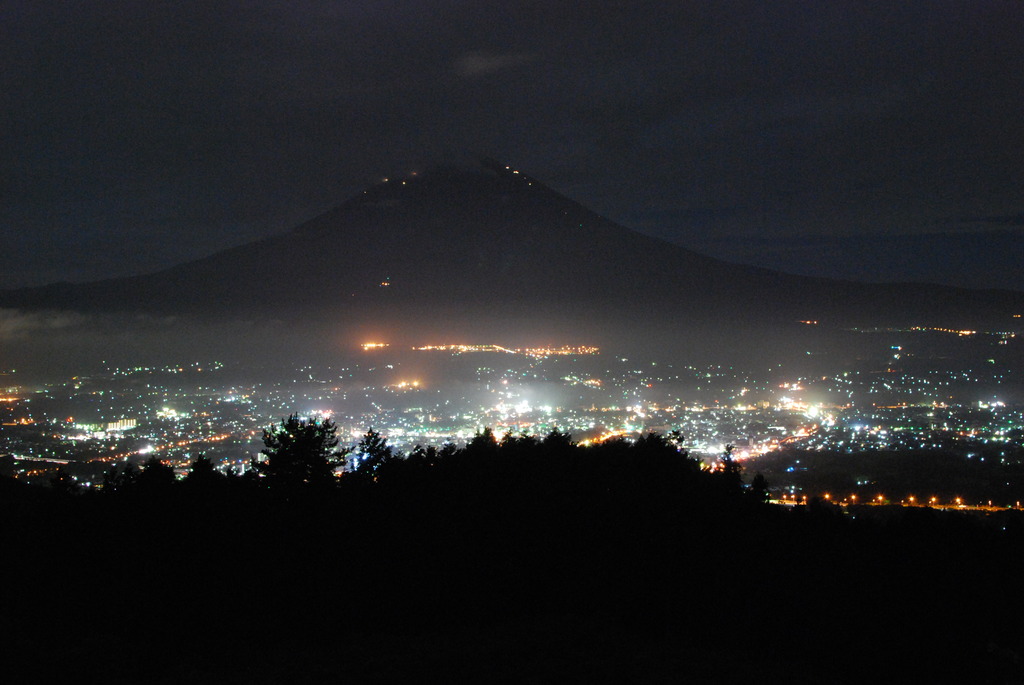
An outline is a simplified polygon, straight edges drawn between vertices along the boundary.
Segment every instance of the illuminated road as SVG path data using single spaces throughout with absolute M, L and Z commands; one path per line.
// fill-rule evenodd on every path
M 110 463 L 125 460 L 133 456 L 143 456 L 149 454 L 157 453 L 175 448 L 188 446 L 201 443 L 211 443 L 223 441 L 231 437 L 231 433 L 224 433 L 204 438 L 199 438 L 191 440 L 182 440 L 171 442 L 166 444 L 142 448 L 138 450 L 97 457 L 87 461 L 94 463 L 97 462 Z
M 899 507 L 908 508 L 926 508 L 947 511 L 969 511 L 998 512 L 1011 510 L 1024 511 L 1024 506 L 1020 504 L 1002 506 L 990 503 L 986 504 L 942 503 L 924 504 L 917 502 L 902 501 L 898 502 L 890 501 L 878 501 L 874 500 L 860 503 L 847 501 L 840 501 L 836 502 L 826 497 L 819 498 L 811 497 L 810 500 L 826 501 L 844 508 L 851 506 Z M 799 498 L 771 499 L 768 503 L 785 506 L 805 506 L 809 504 L 809 498 L 804 496 Z

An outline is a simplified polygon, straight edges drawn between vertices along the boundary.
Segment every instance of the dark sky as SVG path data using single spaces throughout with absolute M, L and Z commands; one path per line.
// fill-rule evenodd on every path
M 488 155 L 508 162 L 626 226 L 724 258 L 788 270 L 869 279 L 902 279 L 1020 288 L 1024 235 L 1024 3 L 1016 1 L 864 1 L 558 2 L 293 0 L 289 2 L 67 2 L 31 0 L 0 3 L 0 288 L 150 271 L 286 229 L 339 203 L 366 184 L 431 163 Z

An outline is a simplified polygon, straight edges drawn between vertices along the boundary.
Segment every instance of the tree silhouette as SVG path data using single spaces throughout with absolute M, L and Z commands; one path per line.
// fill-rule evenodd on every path
M 554 451 L 567 451 L 575 446 L 571 439 L 571 435 L 567 432 L 559 431 L 556 426 L 544 437 L 543 442 L 546 447 Z
M 493 454 L 497 452 L 498 444 L 496 437 L 493 431 L 490 427 L 486 427 L 481 431 L 476 433 L 472 439 L 467 444 L 464 452 L 473 456 Z
M 165 490 L 173 486 L 175 482 L 175 475 L 172 467 L 163 463 L 157 456 L 152 456 L 145 463 L 142 470 L 139 474 L 137 480 L 138 487 L 147 490 Z
M 189 473 L 186 477 L 186 481 L 193 479 L 200 480 L 216 477 L 217 474 L 210 459 L 204 455 L 200 454 L 193 461 L 190 465 Z
M 336 450 L 338 444 L 337 427 L 330 419 L 305 419 L 293 414 L 277 425 L 263 431 L 264 449 L 260 452 L 266 459 L 253 462 L 253 467 L 273 485 L 323 484 L 332 482 L 334 469 L 342 464 L 342 457 L 348 452 Z
M 387 443 L 386 437 L 371 428 L 360 440 L 349 457 L 347 466 L 351 466 L 351 470 L 370 477 L 375 477 L 397 458 L 392 449 Z
M 200 455 L 191 463 L 189 472 L 184 480 L 185 486 L 194 490 L 198 490 L 203 491 L 210 490 L 226 482 L 227 478 L 215 469 L 211 460 L 204 455 Z
M 734 446 L 730 444 L 726 446 L 723 454 L 720 458 L 716 467 L 713 471 L 713 474 L 724 491 L 730 493 L 740 493 L 742 488 L 742 464 L 732 457 Z
M 424 468 L 435 467 L 441 464 L 444 457 L 444 454 L 434 446 L 427 446 L 417 445 L 411 451 L 406 461 L 411 467 L 418 468 Z M 445 448 L 447 447 L 449 455 L 454 449 L 453 443 L 446 443 Z
M 750 491 L 750 496 L 759 502 L 767 502 L 769 498 L 768 485 L 766 478 L 761 473 L 757 473 L 751 482 Z

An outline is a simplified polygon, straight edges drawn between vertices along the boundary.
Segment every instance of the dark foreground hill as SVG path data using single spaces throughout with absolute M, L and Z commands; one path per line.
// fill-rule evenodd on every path
M 329 316 L 350 323 L 375 318 L 415 324 L 442 319 L 451 322 L 488 315 L 535 318 L 573 316 L 610 323 L 637 315 L 742 322 L 805 319 L 939 324 L 984 319 L 1002 321 L 1024 309 L 1024 292 L 972 291 L 927 285 L 874 285 L 800 277 L 720 261 L 616 225 L 525 175 L 492 162 L 475 169 L 441 169 L 372 186 L 341 206 L 286 233 L 153 274 L 84 284 L 63 284 L 0 293 L 0 307 L 102 312 L 131 311 L 162 315 L 198 315 L 221 319 L 258 316 L 290 319 Z
M 375 478 L 346 475 L 332 486 L 276 489 L 261 482 L 213 476 L 177 482 L 141 475 L 102 493 L 78 494 L 28 488 L 0 480 L 0 543 L 9 561 L 1 569 L 0 634 L 5 650 L 5 673 L 17 682 L 277 683 L 290 682 L 708 683 L 1020 682 L 1023 637 L 1018 579 L 1023 537 L 1019 511 L 980 520 L 926 509 L 866 509 L 846 515 L 827 503 L 789 510 L 765 504 L 724 471 L 707 472 L 659 438 L 582 449 L 555 433 L 546 439 L 475 440 L 464 449 L 422 454 L 377 469 Z

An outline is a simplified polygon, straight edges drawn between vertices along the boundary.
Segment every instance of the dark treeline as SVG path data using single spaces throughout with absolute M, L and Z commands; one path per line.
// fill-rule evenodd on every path
M 387 682 L 437 680 L 504 682 L 858 682 L 867 677 L 888 682 L 1005 682 L 1020 677 L 1022 599 L 1018 590 L 1023 533 L 1017 516 L 973 518 L 928 509 L 853 518 L 822 502 L 791 510 L 765 504 L 762 490 L 743 483 L 738 466 L 727 459 L 709 471 L 663 436 L 581 447 L 558 431 L 543 438 L 481 434 L 463 447 L 424 448 L 399 456 L 373 431 L 351 449 L 338 450 L 331 431 L 303 433 L 290 419 L 268 433 L 266 459 L 245 476 L 223 476 L 200 458 L 183 481 L 154 459 L 144 469 L 113 469 L 102 492 L 79 492 L 66 480 L 46 489 L 0 481 L 4 595 L 0 623 L 8 667 L 50 682 L 57 676 L 131 682 Z M 348 470 L 338 479 L 331 468 L 344 460 Z

